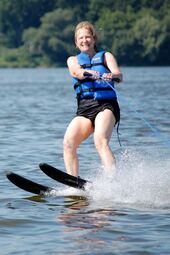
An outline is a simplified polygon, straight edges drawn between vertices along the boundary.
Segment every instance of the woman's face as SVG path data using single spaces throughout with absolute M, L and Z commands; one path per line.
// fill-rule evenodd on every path
M 93 52 L 94 50 L 95 40 L 93 36 L 88 29 L 84 28 L 82 28 L 77 31 L 76 40 L 76 45 L 82 53 L 83 52 Z

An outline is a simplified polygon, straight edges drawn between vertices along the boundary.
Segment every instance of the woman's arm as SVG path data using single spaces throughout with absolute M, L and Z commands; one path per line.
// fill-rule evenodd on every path
M 84 79 L 83 72 L 84 74 L 84 68 L 83 70 L 79 64 L 78 65 L 77 57 L 73 56 L 72 56 L 68 58 L 67 61 L 67 65 L 70 73 L 72 77 L 75 77 L 79 79 Z
M 78 63 L 77 58 L 76 56 L 72 56 L 68 58 L 67 61 L 68 68 L 70 73 L 72 77 L 75 77 L 81 80 L 87 78 L 84 76 L 84 72 L 87 71 L 87 70 L 83 69 Z M 92 76 L 91 78 L 93 79 L 94 78 L 95 80 L 95 76 L 96 76 L 100 74 L 99 73 L 95 71 L 91 70 L 89 70 L 88 69 L 88 73 L 92 73 L 90 74 L 94 75 L 94 77 Z
M 122 74 L 118 66 L 117 62 L 115 58 L 110 52 L 106 52 L 105 55 L 105 63 L 111 72 L 112 73 L 112 77 L 107 77 L 110 78 L 116 78 L 120 81 L 118 82 L 122 82 Z M 110 74 L 106 75 L 104 76 L 110 76 L 108 75 Z

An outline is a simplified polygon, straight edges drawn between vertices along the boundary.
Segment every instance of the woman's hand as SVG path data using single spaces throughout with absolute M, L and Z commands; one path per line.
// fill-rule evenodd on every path
M 111 73 L 105 73 L 102 75 L 102 79 L 106 81 L 111 81 L 113 78 L 113 74 Z
M 88 77 L 94 80 L 101 78 L 100 77 L 100 73 L 96 71 L 92 70 L 84 70 L 84 77 L 87 78 Z M 87 74 L 88 72 L 89 76 Z
M 122 74 L 121 73 L 114 75 L 116 74 L 110 73 L 105 73 L 102 75 L 102 79 L 106 81 L 110 81 L 121 82 L 122 80 Z

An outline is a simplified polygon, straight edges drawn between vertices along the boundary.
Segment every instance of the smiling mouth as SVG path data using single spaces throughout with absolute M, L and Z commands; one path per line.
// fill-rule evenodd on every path
M 91 45 L 87 44 L 83 44 L 80 46 L 85 47 L 89 47 Z

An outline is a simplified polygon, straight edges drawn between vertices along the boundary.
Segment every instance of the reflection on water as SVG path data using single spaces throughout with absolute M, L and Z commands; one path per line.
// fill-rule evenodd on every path
M 111 209 L 103 209 L 89 210 L 78 212 L 79 209 L 86 206 L 83 202 L 83 205 L 82 202 L 78 202 L 78 207 L 74 208 L 76 207 L 69 206 L 70 209 L 76 210 L 76 212 L 72 211 L 66 212 L 68 213 L 63 213 L 59 219 L 61 222 L 69 228 L 72 228 L 69 230 L 68 228 L 68 231 L 75 231 L 75 229 L 86 229 L 84 230 L 90 229 L 94 229 L 96 230 L 104 227 L 110 225 L 109 220 L 108 222 L 108 217 L 112 216 L 112 221 L 115 215 L 116 216 L 122 216 L 127 215 L 123 213 L 119 213 L 118 211 Z
M 29 197 L 24 198 L 26 199 L 34 202 L 45 203 L 48 201 L 44 198 L 46 197 L 40 196 L 31 196 Z

